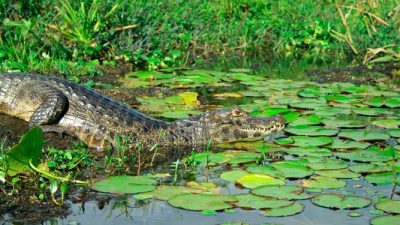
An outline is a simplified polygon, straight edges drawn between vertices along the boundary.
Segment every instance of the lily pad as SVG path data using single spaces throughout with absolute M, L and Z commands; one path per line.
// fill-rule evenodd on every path
M 389 150 L 381 150 L 378 148 L 373 146 L 363 150 L 356 150 L 349 152 L 342 152 L 336 153 L 336 156 L 340 158 L 354 161 L 367 162 L 372 162 L 387 161 L 391 159 L 392 159 L 392 152 Z
M 315 204 L 316 205 L 328 208 L 337 209 L 357 209 L 366 207 L 371 204 L 371 200 L 370 200 L 366 198 L 354 196 L 347 196 L 339 194 L 318 194 L 311 199 L 311 202 Z
M 136 176 L 110 176 L 108 178 L 94 183 L 91 188 L 95 190 L 103 192 L 118 193 L 136 193 L 147 192 L 152 191 L 156 189 L 155 185 L 157 184 L 156 180 L 144 177 Z
M 390 138 L 390 137 L 388 134 L 379 132 L 370 132 L 354 130 L 348 130 L 344 131 L 341 131 L 338 135 L 339 137 L 351 139 L 357 141 L 369 141 L 386 140 Z
M 314 188 L 327 189 L 331 189 L 342 188 L 346 186 L 346 182 L 332 177 L 318 176 L 313 176 L 315 177 L 311 177 L 311 179 L 307 180 L 303 180 L 296 182 L 299 183 L 302 187 L 309 188 Z
M 306 166 L 300 164 L 294 163 L 290 161 L 280 161 L 282 162 L 277 162 L 270 164 L 272 166 L 283 173 L 283 175 L 287 178 L 301 178 L 309 176 L 313 174 L 314 172 L 312 169 Z
M 392 200 L 386 199 L 388 200 L 382 200 L 375 204 L 375 208 L 378 209 L 382 210 L 388 213 L 394 213 L 399 214 L 400 212 L 400 200 Z
M 309 146 L 311 147 L 292 147 L 285 150 L 287 153 L 298 156 L 320 156 L 318 157 L 330 156 L 332 155 L 332 151 L 326 148 L 321 148 L 313 146 Z
M 250 174 L 246 171 L 240 170 L 231 170 L 233 171 L 228 171 L 223 173 L 220 175 L 221 179 L 234 183 L 236 179 L 237 179 L 245 175 Z
M 373 225 L 399 225 L 400 217 L 400 215 L 396 215 L 392 216 L 390 215 L 387 215 L 383 216 L 379 216 L 372 219 L 371 218 L 370 224 Z
M 279 179 L 284 178 L 284 174 L 280 171 L 273 167 L 269 165 L 262 165 L 260 166 L 250 166 L 246 168 L 247 171 L 253 173 L 264 174 L 272 176 Z
M 384 172 L 382 173 L 373 173 L 366 176 L 365 179 L 367 182 L 378 185 L 387 185 L 392 184 L 396 181 L 398 185 L 400 182 L 400 174 L 396 175 L 397 180 L 394 180 L 393 173 L 391 172 Z
M 285 131 L 295 135 L 314 136 L 332 136 L 336 135 L 339 131 L 337 129 L 325 128 L 318 126 L 299 125 L 297 126 L 289 127 L 285 129 Z
M 261 212 L 262 215 L 270 217 L 278 217 L 295 215 L 299 213 L 303 212 L 305 206 L 300 203 L 296 202 L 292 204 L 293 205 L 278 208 L 266 210 Z
M 303 189 L 301 187 L 297 186 L 283 185 L 285 186 L 277 185 L 267 185 L 263 186 L 260 186 L 255 188 L 250 192 L 256 195 L 275 198 L 293 200 L 297 200 L 310 198 L 311 197 L 307 194 L 303 193 Z
M 295 142 L 291 145 L 302 147 L 313 146 L 322 146 L 330 144 L 333 140 L 332 138 L 324 136 L 313 137 L 301 136 L 289 136 L 289 139 L 291 139 Z
M 176 195 L 168 199 L 168 203 L 175 207 L 191 210 L 199 211 L 206 210 L 220 210 L 229 209 L 233 207 L 230 203 L 235 202 L 238 200 L 236 197 L 227 195 L 213 194 L 207 194 L 203 193 L 199 194 L 186 193 L 184 194 Z
M 392 171 L 392 167 L 386 164 L 382 165 L 370 164 L 363 163 L 363 164 L 358 163 L 360 164 L 357 164 L 349 166 L 349 169 L 354 172 L 357 173 L 370 173 L 385 172 Z
M 343 169 L 348 167 L 348 164 L 345 162 L 344 161 L 333 158 L 324 158 L 322 161 L 314 163 L 314 162 L 308 164 L 308 166 L 315 170 L 328 170 L 339 169 Z
M 362 175 L 355 173 L 351 172 L 346 169 L 331 169 L 329 170 L 317 170 L 316 169 L 315 174 L 322 176 L 338 178 L 356 178 Z
M 371 116 L 376 116 L 388 114 L 394 114 L 394 113 L 388 110 L 380 108 L 355 108 L 354 107 L 353 112 L 360 115 Z
M 172 197 L 183 193 L 189 193 L 195 191 L 191 189 L 183 186 L 171 186 L 164 185 L 157 187 L 154 191 L 146 193 L 147 194 L 157 199 L 163 200 L 167 200 Z
M 294 126 L 303 125 L 316 125 L 320 124 L 321 121 L 319 117 L 313 114 L 312 114 L 308 116 L 302 116 L 297 118 L 297 119 L 290 123 L 290 125 Z
M 348 140 L 333 139 L 333 141 L 331 147 L 331 148 L 338 149 L 364 149 L 370 146 L 371 144 L 367 142 L 360 142 Z
M 236 206 L 244 208 L 260 209 L 273 208 L 277 208 L 290 205 L 294 203 L 293 202 L 286 200 L 262 197 L 251 194 L 240 194 L 235 196 L 238 200 L 235 204 Z
M 264 185 L 284 185 L 285 183 L 283 180 L 277 179 L 271 176 L 264 174 L 249 174 L 242 176 L 235 181 L 244 187 L 253 189 L 251 188 L 253 188 Z
M 376 120 L 372 122 L 373 125 L 384 128 L 398 128 L 400 124 L 400 121 L 396 119 L 384 119 L 382 120 Z
M 321 122 L 327 126 L 331 127 L 348 128 L 361 128 L 367 126 L 367 124 L 363 122 L 356 120 L 346 120 L 335 118 L 326 118 L 321 120 Z

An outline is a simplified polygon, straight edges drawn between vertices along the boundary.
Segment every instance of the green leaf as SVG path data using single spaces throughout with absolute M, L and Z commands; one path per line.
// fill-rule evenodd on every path
M 336 129 L 325 128 L 318 126 L 299 125 L 297 126 L 289 127 L 285 129 L 285 131 L 295 135 L 312 136 L 332 136 L 336 135 L 339 131 Z
M 249 174 L 242 176 L 235 181 L 244 187 L 249 188 L 254 188 L 258 186 L 267 185 L 281 185 L 285 184 L 285 182 L 281 180 L 275 178 L 271 176 L 264 174 Z
M 14 176 L 19 173 L 29 170 L 29 162 L 31 161 L 35 166 L 39 164 L 39 160 L 42 156 L 43 135 L 42 131 L 39 127 L 35 127 L 30 130 L 25 134 L 21 138 L 18 144 L 15 145 L 6 153 L 7 173 L 10 176 Z
M 290 205 L 294 203 L 293 202 L 285 200 L 280 199 L 268 198 L 258 196 L 251 194 L 239 194 L 234 196 L 239 200 L 235 203 L 236 206 L 244 208 L 259 209 L 273 208 L 277 208 Z
M 155 184 L 158 183 L 154 180 L 146 177 L 134 176 L 126 176 L 123 175 L 119 176 L 111 176 L 104 180 L 98 181 L 93 184 L 91 188 L 95 190 L 103 192 L 118 193 L 138 193 L 152 191 L 156 189 Z
M 298 156 L 317 156 L 321 157 L 328 156 L 332 156 L 332 151 L 326 148 L 321 148 L 313 146 L 308 146 L 310 147 L 292 147 L 284 150 L 287 152 L 287 153 Z
M 283 175 L 287 178 L 301 178 L 309 176 L 313 174 L 315 172 L 314 171 L 306 166 L 292 162 L 289 160 L 290 161 L 285 161 L 277 162 L 270 164 L 272 166 L 283 173 Z
M 388 134 L 379 132 L 370 132 L 354 130 L 348 130 L 344 131 L 341 131 L 338 135 L 339 137 L 351 139 L 357 141 L 367 141 L 386 140 L 390 138 L 390 137 Z
M 394 216 L 388 215 L 384 215 L 386 216 L 380 216 L 373 218 L 370 222 L 371 225 L 398 225 L 400 220 L 400 215 L 392 215 Z
M 221 174 L 220 177 L 222 179 L 233 183 L 239 178 L 250 173 L 247 172 L 242 170 L 231 170 L 233 171 L 228 171 Z
M 370 200 L 366 198 L 353 196 L 348 196 L 337 194 L 318 194 L 311 199 L 311 202 L 319 206 L 336 209 L 357 209 L 366 207 L 371 204 L 371 200 Z
M 307 194 L 303 193 L 303 189 L 301 187 L 297 186 L 283 185 L 285 186 L 277 185 L 266 185 L 264 186 L 259 186 L 251 190 L 251 194 L 252 193 L 256 195 L 274 198 L 283 199 L 293 200 L 306 199 L 312 197 Z
M 323 136 L 314 137 L 300 136 L 289 136 L 289 139 L 291 139 L 295 142 L 291 145 L 302 147 L 313 146 L 322 146 L 330 144 L 333 140 L 332 138 Z
M 279 217 L 284 216 L 289 216 L 297 214 L 303 212 L 305 206 L 300 203 L 296 202 L 295 203 L 289 206 L 282 207 L 273 209 L 266 210 L 261 212 L 262 215 L 270 217 L 274 217 L 279 216 Z
M 382 210 L 388 213 L 394 213 L 399 214 L 400 212 L 400 200 L 392 200 L 386 199 L 388 200 L 382 200 L 375 204 L 375 208 L 378 209 Z
M 227 195 L 209 194 L 204 193 L 200 194 L 185 193 L 187 194 L 182 194 L 174 196 L 168 199 L 168 203 L 175 207 L 191 210 L 201 211 L 206 210 L 218 210 L 229 209 L 233 207 L 230 203 L 238 201 L 237 197 Z
M 316 176 L 314 176 L 310 178 L 312 179 L 307 180 L 303 180 L 296 182 L 298 183 L 303 187 L 308 188 L 312 188 L 331 189 L 342 188 L 346 186 L 346 182 L 332 177 Z
M 367 182 L 378 185 L 386 185 L 393 184 L 395 181 L 398 185 L 400 182 L 400 175 L 398 174 L 394 177 L 397 179 L 394 179 L 393 174 L 392 172 L 385 172 L 381 173 L 373 173 L 366 176 L 365 179 Z

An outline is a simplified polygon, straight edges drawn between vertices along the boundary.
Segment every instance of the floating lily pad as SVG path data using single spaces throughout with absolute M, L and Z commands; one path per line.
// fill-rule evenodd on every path
M 300 203 L 296 202 L 292 204 L 293 205 L 278 208 L 266 210 L 261 212 L 262 215 L 270 217 L 275 217 L 288 216 L 295 215 L 299 213 L 303 212 L 305 206 Z
M 386 98 L 378 97 L 374 97 L 374 98 L 364 101 L 363 103 L 370 106 L 376 107 L 380 107 L 384 105 L 385 99 Z
M 284 185 L 285 183 L 283 180 L 277 179 L 271 176 L 264 174 L 249 174 L 242 176 L 235 181 L 240 184 L 244 187 L 249 188 L 253 188 L 264 185 Z
M 366 162 L 370 162 L 387 161 L 391 159 L 392 159 L 392 152 L 389 150 L 380 150 L 379 148 L 375 147 L 369 147 L 369 148 L 362 150 L 356 150 L 349 152 L 342 152 L 336 153 L 337 157 L 349 160 L 355 161 Z
M 289 127 L 285 129 L 285 131 L 295 135 L 314 136 L 332 136 L 336 135 L 339 131 L 337 129 L 325 128 L 318 126 L 299 125 L 297 126 Z
M 297 119 L 290 123 L 290 125 L 294 126 L 303 125 L 316 125 L 320 124 L 321 121 L 319 117 L 313 114 L 312 114 L 308 116 L 302 116 L 297 118 Z
M 400 215 L 393 215 L 395 216 L 388 215 L 384 215 L 386 216 L 379 216 L 374 218 L 370 220 L 370 224 L 373 225 L 399 225 L 400 217 Z
M 384 172 L 382 173 L 373 173 L 366 176 L 365 179 L 367 182 L 378 185 L 385 185 L 392 184 L 396 181 L 398 185 L 400 182 L 400 174 L 396 175 L 397 180 L 394 180 L 393 173 L 391 172 Z
M 378 209 L 382 210 L 388 213 L 394 213 L 399 214 L 400 212 L 400 200 L 392 200 L 386 199 L 388 200 L 382 200 L 375 204 L 375 208 Z
M 322 119 L 321 122 L 327 126 L 331 127 L 348 128 L 361 128 L 366 126 L 367 124 L 363 122 L 355 120 L 346 120 L 335 118 L 325 118 L 327 119 Z
M 396 98 L 390 98 L 386 100 L 385 101 L 385 106 L 392 108 L 396 108 L 400 107 L 400 100 Z
M 280 161 L 282 162 L 277 162 L 270 164 L 272 166 L 283 173 L 283 175 L 287 178 L 301 178 L 306 177 L 312 175 L 314 171 L 310 168 L 306 166 L 300 164 L 294 163 L 290 161 Z
M 273 167 L 269 165 L 263 165 L 259 166 L 250 166 L 246 168 L 247 171 L 253 173 L 264 174 L 272 176 L 279 179 L 282 178 L 284 178 L 284 174 L 280 171 Z
M 231 170 L 233 171 L 228 171 L 223 173 L 220 175 L 221 179 L 234 183 L 236 179 L 237 179 L 245 175 L 250 174 L 246 171 L 240 170 Z
M 392 137 L 399 138 L 400 138 L 400 129 L 388 129 L 386 132 Z
M 306 199 L 311 197 L 307 194 L 303 193 L 303 189 L 301 187 L 297 186 L 292 186 L 286 185 L 282 186 L 278 185 L 267 185 L 263 186 L 260 186 L 255 188 L 250 192 L 256 195 L 275 198 L 293 200 Z
M 313 146 L 309 146 L 311 147 L 292 147 L 285 150 L 288 153 L 293 155 L 302 156 L 320 156 L 318 157 L 330 156 L 332 155 L 332 151 L 326 148 L 321 148 Z
M 384 128 L 398 128 L 400 124 L 400 121 L 396 119 L 385 119 L 383 120 L 376 120 L 372 122 L 373 125 Z
M 394 113 L 388 110 L 380 108 L 355 108 L 354 107 L 353 112 L 360 115 L 372 116 L 376 116 L 388 114 L 394 114 Z
M 346 169 L 331 169 L 329 170 L 315 170 L 315 174 L 322 176 L 338 178 L 356 178 L 362 175 L 355 173 L 351 172 Z
M 238 200 L 236 197 L 227 195 L 211 194 L 207 194 L 203 193 L 199 194 L 186 193 L 184 194 L 176 195 L 168 199 L 168 203 L 175 207 L 191 210 L 199 211 L 206 210 L 221 210 L 228 209 L 234 207 L 230 203 L 235 202 Z
M 158 186 L 157 189 L 151 192 L 145 193 L 157 199 L 163 200 L 167 200 L 172 197 L 180 194 L 193 192 L 194 190 L 191 189 L 183 186 L 173 186 L 161 185 L 163 186 Z
M 370 146 L 371 144 L 367 142 L 360 142 L 348 140 L 333 139 L 333 141 L 331 147 L 335 149 L 364 149 Z
M 314 163 L 314 162 L 308 164 L 308 166 L 315 170 L 330 170 L 339 169 L 343 169 L 348 167 L 348 164 L 345 162 L 344 161 L 333 158 L 326 158 L 322 160 L 322 161 Z
M 157 184 L 156 180 L 144 177 L 136 176 L 111 176 L 107 178 L 107 179 L 95 182 L 91 187 L 95 190 L 103 192 L 118 193 L 136 193 L 147 192 L 152 191 L 156 189 L 155 185 Z
M 354 172 L 357 173 L 372 173 L 383 172 L 392 171 L 392 167 L 386 164 L 382 165 L 370 164 L 363 163 L 363 164 L 358 163 L 360 164 L 357 164 L 349 166 L 349 169 Z
M 349 104 L 359 102 L 359 99 L 355 98 L 354 96 L 348 95 L 328 95 L 330 96 L 325 96 L 325 97 L 328 101 L 332 101 L 340 103 L 351 103 Z
M 318 194 L 311 199 L 311 202 L 319 206 L 336 209 L 357 209 L 366 207 L 371 204 L 371 200 L 370 200 L 366 198 L 354 196 L 348 196 L 337 194 Z
M 299 183 L 302 187 L 309 188 L 316 188 L 327 189 L 342 188 L 346 186 L 346 182 L 332 177 L 316 176 L 312 177 L 310 178 L 312 179 L 307 180 L 303 180 L 296 182 Z
M 260 209 L 264 209 L 268 208 L 272 209 L 273 208 L 277 208 L 290 205 L 294 203 L 293 202 L 286 200 L 262 197 L 251 194 L 240 194 L 235 196 L 238 200 L 235 204 L 236 206 L 244 208 Z
M 316 109 L 312 111 L 309 112 L 314 114 L 317 116 L 323 117 L 336 116 L 340 114 L 343 115 L 350 115 L 351 113 L 351 109 L 349 108 L 330 107 L 329 107 L 324 108 Z M 306 113 L 308 113 L 307 111 Z
M 344 131 L 341 131 L 338 135 L 339 137 L 351 139 L 357 141 L 367 141 L 386 140 L 390 138 L 390 137 L 388 134 L 379 132 L 370 132 L 354 130 L 348 130 Z
M 322 146 L 330 144 L 333 140 L 332 138 L 324 136 L 315 137 L 299 136 L 290 136 L 288 137 L 294 141 L 295 142 L 291 145 L 302 147 L 313 146 Z
M 326 103 L 322 102 L 315 102 L 303 101 L 305 102 L 300 102 L 290 103 L 289 106 L 293 108 L 296 108 L 309 110 L 322 108 L 326 107 Z

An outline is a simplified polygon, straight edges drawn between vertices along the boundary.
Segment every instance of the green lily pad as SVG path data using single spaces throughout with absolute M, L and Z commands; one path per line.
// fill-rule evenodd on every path
M 365 162 L 372 162 L 387 161 L 391 159 L 392 159 L 392 152 L 389 150 L 381 150 L 378 148 L 373 146 L 363 150 L 355 150 L 348 152 L 342 152 L 336 153 L 336 156 L 340 158 L 354 161 Z
M 290 103 L 289 106 L 293 108 L 303 109 L 310 110 L 314 109 L 318 109 L 326 107 L 326 103 L 322 102 L 316 102 L 304 101 L 302 102 L 298 102 Z
M 388 213 L 394 213 L 399 214 L 400 212 L 400 200 L 392 200 L 386 199 L 388 200 L 382 200 L 375 204 L 375 208 L 378 209 L 382 210 Z
M 290 205 L 294 203 L 293 202 L 286 200 L 262 197 L 251 194 L 240 194 L 235 196 L 238 200 L 235 204 L 236 206 L 244 208 L 261 209 L 273 208 L 277 208 Z
M 183 186 L 173 186 L 161 185 L 163 186 L 158 186 L 157 189 L 154 190 L 150 192 L 146 193 L 154 198 L 162 200 L 167 200 L 172 197 L 183 193 L 189 193 L 193 191 L 194 190 Z
M 379 108 L 355 108 L 354 107 L 353 112 L 360 115 L 371 116 L 376 116 L 388 114 L 394 114 L 393 112 L 385 109 Z
M 116 193 L 136 193 L 147 192 L 152 191 L 156 189 L 155 185 L 157 184 L 156 180 L 144 177 L 136 176 L 111 176 L 106 179 L 99 181 L 95 182 L 91 187 L 92 189 L 103 192 Z
M 400 129 L 388 129 L 386 132 L 392 137 L 399 138 L 400 138 Z
M 354 172 L 357 173 L 370 173 L 385 172 L 392 171 L 392 167 L 386 164 L 382 165 L 370 164 L 363 163 L 363 164 L 358 163 L 360 164 L 357 164 L 349 166 L 349 169 Z
M 285 129 L 285 131 L 295 135 L 314 136 L 332 136 L 336 135 L 339 131 L 337 129 L 325 128 L 318 126 L 299 125 L 297 126 L 289 127 Z
M 305 206 L 300 203 L 296 202 L 292 204 L 293 205 L 278 208 L 266 210 L 261 212 L 262 215 L 270 217 L 278 217 L 295 215 L 299 213 L 303 212 Z
M 324 108 L 316 109 L 312 111 L 309 112 L 314 114 L 317 116 L 324 117 L 337 116 L 338 114 L 345 115 L 350 115 L 351 113 L 351 109 L 349 108 L 330 107 L 329 107 Z M 307 112 L 306 112 L 304 113 L 309 113 Z
M 386 216 L 382 216 L 374 217 L 374 218 L 370 220 L 370 224 L 373 225 L 399 225 L 400 217 L 400 215 L 393 215 L 395 216 L 388 215 L 384 215 Z
M 338 149 L 364 149 L 370 146 L 371 144 L 367 142 L 360 142 L 348 140 L 333 139 L 333 141 L 331 147 L 331 148 Z
M 332 151 L 326 148 L 321 148 L 313 146 L 309 146 L 311 147 L 292 147 L 285 150 L 287 153 L 298 156 L 317 156 L 321 157 L 330 156 L 332 155 Z
M 366 207 L 371 204 L 371 200 L 370 200 L 366 198 L 354 196 L 347 196 L 339 194 L 318 194 L 311 199 L 311 202 L 315 204 L 316 205 L 323 207 L 337 209 L 357 209 Z
M 331 189 L 342 188 L 346 186 L 346 182 L 332 177 L 316 176 L 314 176 L 310 178 L 312 179 L 298 181 L 297 183 L 299 183 L 302 187 L 307 188 L 312 188 Z
M 185 194 L 176 195 L 168 199 L 168 203 L 175 207 L 190 210 L 200 211 L 205 210 L 220 210 L 229 209 L 233 207 L 230 203 L 235 202 L 238 200 L 236 197 L 227 195 L 211 194 L 202 193 L 200 194 L 185 193 Z
M 346 169 L 332 169 L 330 170 L 315 170 L 315 174 L 322 176 L 338 178 L 356 178 L 362 175 L 359 175 L 361 174 L 351 172 Z
M 386 98 L 378 97 L 374 97 L 374 98 L 364 101 L 363 103 L 370 106 L 376 107 L 380 107 L 384 105 L 385 99 Z
M 289 136 L 289 139 L 291 139 L 295 142 L 291 145 L 302 147 L 313 146 L 322 146 L 330 144 L 333 140 L 332 138 L 324 136 L 313 137 L 301 136 Z
M 331 101 L 339 103 L 343 103 L 350 104 L 359 102 L 359 99 L 356 98 L 350 95 L 329 95 L 324 97 L 329 101 Z
M 314 162 L 308 164 L 309 167 L 315 170 L 330 170 L 339 169 L 343 169 L 348 167 L 348 164 L 345 162 L 344 161 L 333 158 L 324 158 L 322 161 L 314 163 Z
M 346 120 L 335 118 L 326 118 L 321 120 L 321 122 L 327 126 L 331 127 L 348 128 L 361 128 L 367 126 L 367 124 L 363 122 L 355 120 Z
M 280 180 L 268 175 L 264 174 L 247 174 L 237 179 L 236 182 L 243 186 L 244 187 L 252 189 L 253 188 L 264 185 L 283 185 L 286 183 L 282 180 Z
M 373 173 L 366 176 L 365 179 L 367 182 L 378 185 L 387 185 L 392 184 L 396 181 L 398 185 L 400 182 L 400 174 L 397 174 L 396 177 L 398 179 L 394 180 L 393 173 L 391 172 L 384 172 L 382 173 Z
M 283 175 L 287 178 L 301 178 L 309 176 L 313 174 L 314 173 L 313 169 L 310 168 L 306 166 L 300 164 L 294 163 L 290 161 L 280 161 L 282 162 L 277 162 L 270 164 L 272 166 L 283 173 Z
M 297 186 L 283 185 L 285 186 L 275 185 L 266 185 L 264 186 L 260 186 L 255 188 L 250 192 L 252 193 L 259 196 L 271 197 L 281 199 L 295 200 L 306 199 L 312 197 L 307 194 L 303 193 L 303 189 L 301 187 Z
M 313 114 L 312 114 L 308 116 L 302 116 L 297 118 L 297 119 L 290 123 L 291 126 L 306 125 L 316 125 L 320 124 L 321 121 L 319 117 Z
M 231 170 L 233 171 L 228 171 L 221 174 L 220 177 L 222 179 L 226 181 L 232 182 L 233 183 L 239 178 L 245 175 L 250 174 L 246 171 L 240 170 Z
M 385 119 L 383 120 L 377 120 L 372 122 L 373 125 L 384 128 L 398 128 L 400 124 L 400 121 L 395 119 Z
M 14 176 L 21 172 L 24 172 L 30 170 L 29 162 L 36 166 L 39 164 L 39 161 L 43 154 L 42 150 L 43 142 L 43 136 L 42 129 L 38 127 L 34 127 L 24 134 L 16 145 L 15 145 L 7 152 L 5 156 L 6 160 L 2 160 L 6 167 L 6 171 L 9 176 Z
M 385 103 L 385 106 L 392 108 L 396 108 L 400 107 L 400 100 L 396 98 L 390 98 L 386 100 L 385 99 L 384 105 Z
M 348 130 L 344 131 L 341 131 L 338 135 L 339 137 L 351 139 L 357 141 L 369 141 L 386 140 L 390 138 L 390 137 L 388 134 L 379 132 L 370 132 L 354 130 Z
M 284 174 L 280 171 L 273 167 L 269 165 L 262 165 L 260 166 L 250 166 L 246 168 L 247 171 L 253 173 L 264 174 L 272 176 L 279 179 L 284 178 Z

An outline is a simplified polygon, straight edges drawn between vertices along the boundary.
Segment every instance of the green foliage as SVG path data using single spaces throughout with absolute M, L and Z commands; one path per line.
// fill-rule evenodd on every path
M 0 39 L 0 69 L 8 71 L 13 70 L 23 71 L 56 72 L 67 74 L 98 74 L 102 66 L 107 66 L 103 61 L 126 61 L 135 65 L 152 69 L 183 65 L 201 64 L 216 57 L 231 59 L 240 57 L 245 59 L 260 58 L 276 58 L 303 59 L 314 62 L 328 62 L 332 60 L 332 55 L 357 54 L 365 57 L 363 62 L 370 62 L 374 59 L 380 62 L 395 61 L 399 56 L 400 47 L 393 45 L 400 42 L 398 14 L 395 10 L 399 3 L 394 0 L 385 1 L 379 0 L 375 6 L 370 6 L 365 3 L 356 4 L 348 0 L 342 2 L 339 8 L 330 1 L 301 0 L 287 1 L 257 0 L 246 0 L 228 1 L 224 0 L 208 1 L 134 1 L 128 2 L 120 0 L 69 1 L 61 0 L 17 1 L 5 0 L 0 2 L 0 20 L 2 21 Z M 97 71 L 81 67 L 94 59 L 98 59 Z M 347 15 L 347 24 L 341 19 L 340 10 Z M 351 36 L 351 42 L 347 41 Z

